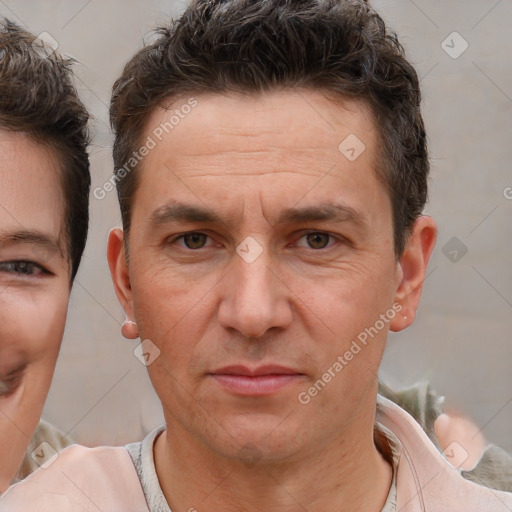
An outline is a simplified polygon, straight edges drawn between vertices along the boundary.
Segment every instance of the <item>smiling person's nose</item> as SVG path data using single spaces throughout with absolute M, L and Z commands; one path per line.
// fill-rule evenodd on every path
M 218 313 L 219 322 L 226 329 L 234 329 L 246 337 L 259 338 L 272 328 L 284 329 L 291 324 L 292 318 L 291 293 L 275 272 L 270 268 L 268 260 L 262 255 L 254 262 L 248 263 L 238 256 L 235 257 L 234 266 L 223 281 L 223 294 Z

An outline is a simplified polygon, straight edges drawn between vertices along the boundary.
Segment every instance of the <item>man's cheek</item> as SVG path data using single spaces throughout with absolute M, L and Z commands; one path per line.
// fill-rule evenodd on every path
M 179 325 L 155 325 L 151 331 L 152 339 L 159 357 L 155 361 L 154 368 L 148 368 L 149 372 L 154 371 L 161 377 L 166 378 L 177 379 L 183 383 L 187 378 L 193 355 L 195 337 L 193 331 L 182 332 Z

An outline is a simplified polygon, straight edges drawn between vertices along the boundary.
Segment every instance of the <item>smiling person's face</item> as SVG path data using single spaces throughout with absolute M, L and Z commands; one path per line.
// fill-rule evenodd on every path
M 257 96 L 197 95 L 198 106 L 157 143 L 143 162 L 133 203 L 129 241 L 129 265 L 125 259 L 121 230 L 112 231 L 109 241 L 109 261 L 118 296 L 129 318 L 136 322 L 150 359 L 149 375 L 163 405 L 169 435 L 177 446 L 196 444 L 229 458 L 244 454 L 243 446 L 256 445 L 260 458 L 270 461 L 319 452 L 337 439 L 341 442 L 372 439 L 378 369 L 389 329 L 400 330 L 413 321 L 424 272 L 435 236 L 434 224 L 422 217 L 400 262 L 395 257 L 391 201 L 375 170 L 378 140 L 371 112 L 363 103 L 347 99 L 342 105 L 332 103 L 318 93 L 282 91 Z M 359 334 L 379 322 L 384 325 L 337 374 L 332 366 L 348 351 Z M 337 147 L 352 134 L 365 144 L 365 149 L 355 160 L 349 146 L 346 157 Z M 159 109 L 153 112 L 142 140 L 167 121 L 172 112 Z M 331 378 L 305 406 L 298 399 L 331 369 Z
M 0 130 L 0 460 L 0 493 L 9 485 L 21 462 L 28 444 L 38 423 L 50 385 L 64 329 L 70 290 L 70 270 L 63 237 L 64 201 L 59 178 L 58 161 L 54 153 L 23 134 Z

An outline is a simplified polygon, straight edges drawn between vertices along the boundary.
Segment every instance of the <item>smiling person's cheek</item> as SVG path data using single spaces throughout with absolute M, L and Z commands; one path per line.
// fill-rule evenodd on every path
M 50 386 L 64 330 L 70 291 L 70 268 L 68 258 L 58 248 L 62 241 L 60 237 L 63 230 L 64 209 L 59 176 L 55 155 L 23 134 L 15 134 L 0 130 L 0 243 L 0 382 L 0 459 L 0 492 L 6 489 L 15 475 L 38 423 Z
M 0 424 L 3 434 L 1 439 L 9 439 L 14 446 L 13 440 L 21 436 L 21 442 L 25 444 L 38 423 L 51 382 L 64 330 L 67 308 L 67 294 L 65 290 L 60 293 L 54 287 L 30 292 L 7 289 L 2 298 L 4 305 L 0 314 L 0 349 L 5 356 L 4 361 L 10 365 L 4 364 L 2 374 L 8 374 L 10 369 L 22 368 L 7 396 L 0 397 L 0 411 L 4 414 L 0 421 L 10 418 L 8 422 Z

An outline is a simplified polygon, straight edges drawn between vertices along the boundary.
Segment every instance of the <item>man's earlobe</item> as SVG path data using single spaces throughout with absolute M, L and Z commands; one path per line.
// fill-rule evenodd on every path
M 135 339 L 138 335 L 138 329 L 134 316 L 132 292 L 127 259 L 125 255 L 124 240 L 123 230 L 119 228 L 114 228 L 109 233 L 107 245 L 107 259 L 116 295 L 127 317 L 122 328 L 122 333 L 126 338 Z
M 125 339 L 135 339 L 139 337 L 139 331 L 138 326 L 136 322 L 127 318 L 123 323 L 121 329 L 121 333 Z
M 412 232 L 407 241 L 405 248 L 398 264 L 401 279 L 395 294 L 395 302 L 401 305 L 400 311 L 390 323 L 390 329 L 395 332 L 403 330 L 414 322 L 421 295 L 429 261 L 434 248 L 437 236 L 437 228 L 433 218 L 426 216 L 421 216 L 414 222 Z

